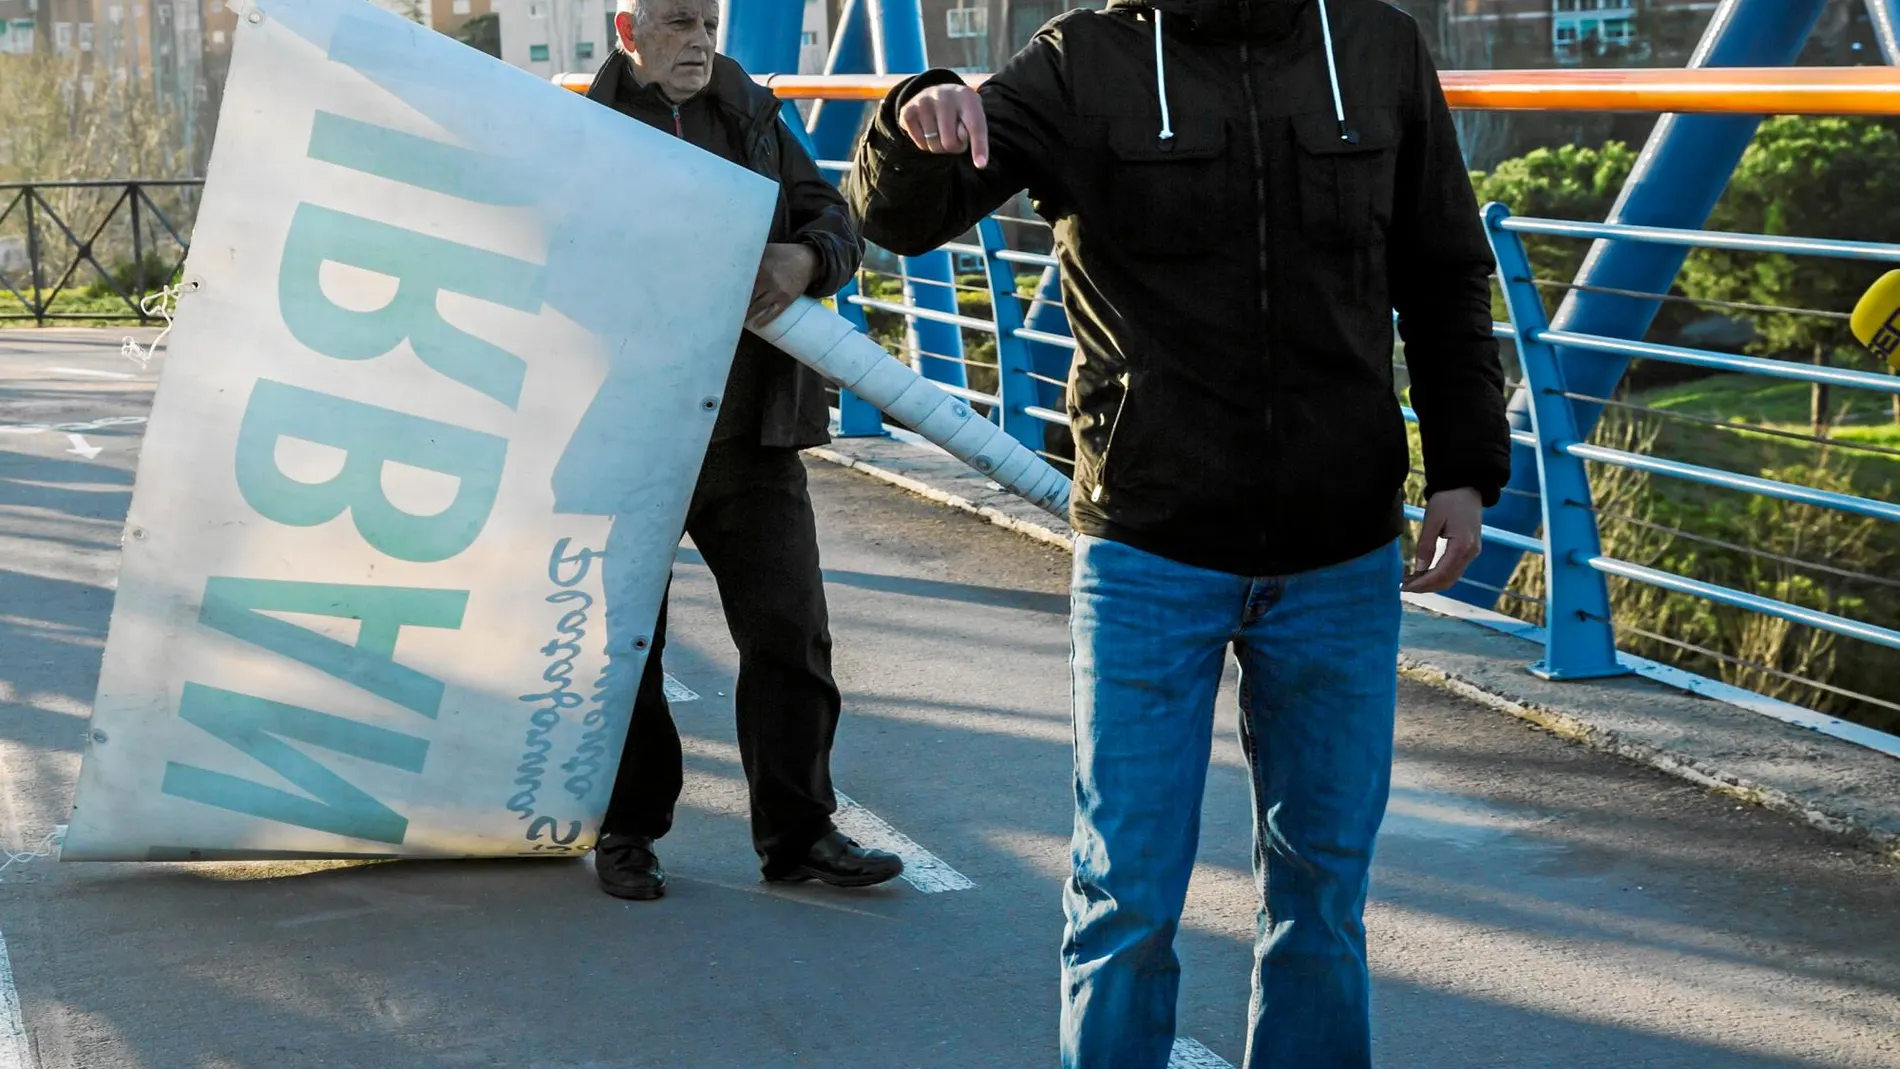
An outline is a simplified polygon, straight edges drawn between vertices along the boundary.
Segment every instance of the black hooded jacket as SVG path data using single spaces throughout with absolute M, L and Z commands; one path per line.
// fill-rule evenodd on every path
M 1105 12 L 1074 11 L 1055 20 L 980 89 L 992 145 L 989 165 L 919 151 L 896 126 L 900 106 L 925 87 L 958 79 L 938 70 L 908 80 L 887 98 L 861 145 L 846 191 L 870 241 L 908 255 L 953 239 L 1024 187 L 1054 226 L 1068 316 L 1079 347 L 1068 400 L 1078 457 L 1071 519 L 1077 529 L 1193 565 L 1249 576 L 1283 575 L 1353 558 L 1396 537 L 1409 454 L 1393 377 L 1394 308 L 1421 425 L 1429 492 L 1471 486 L 1490 504 L 1507 478 L 1510 444 L 1488 293 L 1493 261 L 1437 74 L 1413 20 L 1379 0 L 1329 0 L 1330 51 L 1319 4 L 1305 0 L 1112 0 Z
M 817 298 L 833 295 L 853 277 L 863 257 L 863 243 L 843 199 L 781 119 L 781 102 L 728 57 L 716 55 L 709 86 L 685 105 L 705 122 L 660 122 L 647 104 L 658 95 L 637 85 L 626 54 L 616 48 L 590 85 L 588 97 L 676 135 L 775 181 L 781 191 L 768 239 L 775 243 L 803 243 L 816 253 L 819 265 L 806 294 Z M 727 400 L 715 437 L 756 434 L 761 445 L 805 449 L 828 442 L 829 408 L 825 382 L 817 374 L 748 332 L 742 333 Z M 758 427 L 735 426 L 735 419 Z

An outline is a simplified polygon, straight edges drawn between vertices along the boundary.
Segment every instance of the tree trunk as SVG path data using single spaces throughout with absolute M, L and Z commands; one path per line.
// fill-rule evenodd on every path
M 1825 434 L 1831 421 L 1829 410 L 1829 387 L 1825 384 L 1817 382 L 1811 385 L 1811 412 L 1810 417 L 1812 433 L 1818 437 Z M 1828 367 L 1828 347 L 1823 342 L 1815 342 L 1812 352 L 1812 362 L 1818 367 Z

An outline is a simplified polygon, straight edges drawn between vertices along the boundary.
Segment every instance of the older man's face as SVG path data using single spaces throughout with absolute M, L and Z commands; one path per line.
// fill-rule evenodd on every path
M 657 83 L 672 102 L 680 103 L 704 89 L 710 80 L 719 16 L 718 0 L 646 0 L 641 19 L 622 13 L 616 20 L 632 63 L 642 83 Z

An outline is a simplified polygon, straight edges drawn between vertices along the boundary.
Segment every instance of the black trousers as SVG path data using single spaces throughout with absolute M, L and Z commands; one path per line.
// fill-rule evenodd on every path
M 831 670 L 831 644 L 812 504 L 805 469 L 797 450 L 768 448 L 742 439 L 715 443 L 709 451 L 688 511 L 686 530 L 713 574 L 740 663 L 735 698 L 738 741 L 749 789 L 753 843 L 767 871 L 797 863 L 817 840 L 830 832 L 836 805 L 828 765 L 841 703 Z M 663 655 L 668 607 L 663 603 L 634 705 L 628 739 L 601 831 L 659 839 L 670 830 L 683 783 L 681 742 L 664 693 Z

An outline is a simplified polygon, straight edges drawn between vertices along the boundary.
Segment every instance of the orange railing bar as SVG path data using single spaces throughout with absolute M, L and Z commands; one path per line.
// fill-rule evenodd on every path
M 1848 115 L 1900 115 L 1900 69 L 1877 66 L 1835 68 L 1759 68 L 1539 70 L 1517 71 L 1448 71 L 1440 75 L 1451 105 L 1458 109 L 1663 113 Z M 785 99 L 866 101 L 881 99 L 902 77 L 871 75 L 764 75 L 756 79 Z M 558 75 L 554 81 L 575 92 L 587 91 L 590 75 Z

